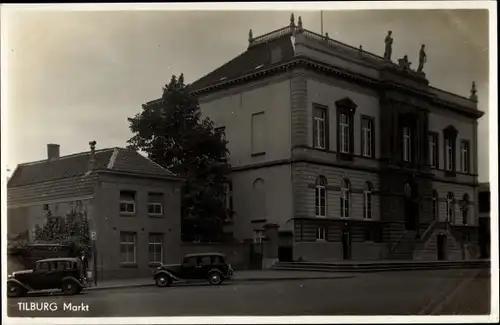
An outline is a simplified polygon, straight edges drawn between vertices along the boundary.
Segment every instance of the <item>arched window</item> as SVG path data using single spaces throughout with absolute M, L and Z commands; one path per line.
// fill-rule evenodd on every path
M 317 217 L 326 217 L 326 192 L 327 182 L 325 177 L 324 176 L 320 176 L 316 179 L 315 196 L 315 211 Z
M 254 218 L 257 219 L 266 219 L 266 200 L 265 183 L 263 179 L 259 178 L 254 181 L 253 186 L 255 202 L 255 214 Z
M 371 219 L 372 215 L 372 193 L 373 187 L 370 182 L 366 182 L 366 188 L 363 194 L 363 218 L 366 219 Z
M 341 210 L 340 213 L 341 218 L 349 218 L 349 214 L 350 192 L 350 185 L 348 180 L 344 179 L 342 182 L 341 190 L 340 205 Z
M 434 190 L 432 196 L 432 217 L 433 221 L 439 220 L 438 219 L 438 209 L 439 199 L 438 194 L 436 190 Z
M 449 192 L 447 196 L 446 204 L 447 216 L 447 222 L 452 223 L 454 223 L 454 198 L 453 193 Z
M 464 225 L 468 225 L 468 210 L 469 198 L 468 194 L 464 194 L 462 202 L 461 210 L 462 214 L 462 224 Z

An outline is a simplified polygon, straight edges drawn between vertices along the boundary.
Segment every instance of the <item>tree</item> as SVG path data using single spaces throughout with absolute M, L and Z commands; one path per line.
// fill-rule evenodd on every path
M 142 151 L 147 154 L 150 159 L 185 179 L 182 195 L 182 226 L 183 240 L 217 241 L 221 239 L 223 222 L 230 212 L 226 210 L 224 199 L 224 184 L 230 171 L 230 165 L 220 159 L 227 154 L 226 142 L 221 131 L 214 129 L 214 124 L 208 117 L 202 119 L 197 99 L 190 94 L 188 85 L 184 85 L 184 77 L 181 73 L 180 77 L 172 76 L 170 83 L 163 88 L 163 94 L 161 100 L 156 104 L 142 106 L 142 111 L 133 117 L 128 119 L 130 129 L 134 135 L 128 142 L 129 148 Z

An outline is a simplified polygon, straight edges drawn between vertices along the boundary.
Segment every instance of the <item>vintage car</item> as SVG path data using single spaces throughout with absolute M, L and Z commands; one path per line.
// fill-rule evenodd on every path
M 224 280 L 228 280 L 233 276 L 234 272 L 230 264 L 229 265 L 226 261 L 225 255 L 218 253 L 205 253 L 201 254 L 193 254 L 185 255 L 182 264 L 162 265 L 155 270 L 153 277 L 158 287 L 164 287 L 169 286 L 173 283 L 200 281 L 207 281 L 211 284 L 216 285 L 221 284 Z
M 29 292 L 53 289 L 60 289 L 65 295 L 72 295 L 80 293 L 86 285 L 84 270 L 80 259 L 76 258 L 51 258 L 37 261 L 33 269 L 14 272 L 8 276 L 7 283 L 7 293 L 9 297 L 15 297 L 22 296 Z

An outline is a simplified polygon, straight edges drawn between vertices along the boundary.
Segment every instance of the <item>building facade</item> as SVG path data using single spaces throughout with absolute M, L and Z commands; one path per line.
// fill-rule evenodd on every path
M 478 216 L 477 201 L 477 120 L 484 114 L 478 110 L 475 85 L 468 99 L 430 86 L 422 67 L 412 70 L 406 56 L 395 64 L 390 56 L 392 43 L 388 41 L 384 57 L 341 43 L 303 28 L 301 18 L 296 25 L 292 14 L 290 25 L 255 38 L 250 30 L 248 50 L 190 85 L 193 95 L 197 96 L 203 115 L 210 117 L 218 127 L 223 128 L 228 141 L 229 161 L 233 167 L 231 191 L 234 209 L 233 233 L 236 238 L 268 242 L 271 258 L 284 260 L 395 259 L 459 259 L 476 257 Z
M 64 221 L 76 217 L 89 224 L 94 250 L 89 265 L 98 280 L 125 277 L 150 276 L 152 267 L 157 267 L 160 263 L 177 262 L 180 258 L 180 196 L 181 180 L 168 171 L 134 151 L 118 148 L 95 150 L 95 142 L 92 142 L 91 151 L 65 156 L 59 156 L 59 145 L 48 144 L 48 159 L 19 165 L 8 182 L 8 236 L 12 239 L 34 240 L 34 229 L 46 222 L 48 218 L 59 218 Z

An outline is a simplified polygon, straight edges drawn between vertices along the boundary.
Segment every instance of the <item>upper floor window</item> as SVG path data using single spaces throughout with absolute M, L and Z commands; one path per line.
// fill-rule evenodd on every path
M 163 215 L 163 193 L 148 193 L 148 214 L 154 216 L 158 216 Z
M 261 112 L 252 115 L 251 128 L 252 133 L 251 140 L 252 150 L 252 154 L 265 154 L 265 143 L 266 139 L 265 134 L 265 112 Z
M 225 127 L 218 127 L 214 129 L 215 133 L 220 135 L 221 139 L 224 143 L 224 146 L 223 151 L 220 158 L 223 160 L 227 158 L 227 153 L 226 146 L 225 141 L 226 143 L 226 136 Z
M 411 129 L 408 127 L 403 127 L 403 160 L 406 162 L 410 162 L 411 160 Z
M 447 222 L 452 223 L 454 223 L 454 198 L 453 193 L 449 192 L 447 196 L 446 202 L 447 218 Z
M 371 219 L 372 217 L 372 185 L 368 182 L 367 182 L 365 191 L 363 193 L 363 218 L 366 219 Z
M 455 144 L 458 131 L 451 125 L 443 130 L 444 140 L 444 167 L 447 172 L 455 172 Z
M 325 107 L 315 106 L 313 108 L 313 142 L 314 148 L 322 149 L 326 149 L 327 125 L 327 111 Z
M 350 185 L 348 180 L 344 179 L 342 182 L 341 190 L 340 203 L 340 210 L 341 208 L 340 214 L 341 218 L 347 218 L 349 217 L 350 197 Z
M 233 209 L 233 195 L 232 182 L 230 181 L 228 181 L 224 183 L 225 205 L 226 211 L 227 209 L 230 213 Z
M 319 176 L 316 181 L 315 194 L 315 206 L 316 216 L 319 217 L 326 217 L 326 190 L 327 182 L 325 177 L 321 176 Z
M 465 140 L 462 140 L 460 146 L 461 169 L 461 172 L 466 173 L 470 171 L 469 165 L 470 161 L 469 156 L 469 141 Z
M 437 168 L 438 166 L 438 139 L 437 134 L 431 132 L 428 136 L 428 142 L 429 156 L 428 154 L 429 161 L 429 165 L 433 168 Z
M 340 114 L 339 128 L 340 136 L 340 152 L 345 153 L 350 153 L 350 128 L 351 126 L 350 119 L 349 115 L 345 114 Z
M 362 117 L 361 123 L 362 125 L 362 136 L 361 140 L 362 150 L 362 155 L 365 157 L 374 157 L 374 122 L 372 118 L 368 117 Z
M 121 215 L 122 214 L 135 214 L 135 192 L 133 191 L 120 191 L 120 201 L 119 206 Z

